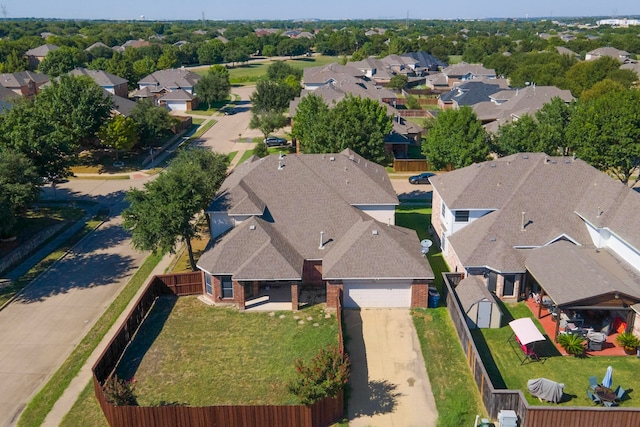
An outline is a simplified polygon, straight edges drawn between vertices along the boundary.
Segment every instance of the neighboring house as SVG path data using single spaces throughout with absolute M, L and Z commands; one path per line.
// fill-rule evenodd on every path
M 15 92 L 0 85 L 0 114 L 4 112 L 5 110 L 9 110 L 13 105 L 16 100 L 20 98 L 20 95 L 17 95 Z
M 101 42 L 98 42 L 94 43 L 85 49 L 85 51 L 90 52 L 94 49 L 99 47 L 106 48 L 110 49 L 110 47 L 105 44 Z
M 139 90 L 135 91 L 131 94 L 135 99 L 148 98 L 152 95 L 158 105 L 164 105 L 169 109 L 173 111 L 183 111 L 190 110 L 196 107 L 198 102 L 195 93 L 195 86 L 200 77 L 197 73 L 181 68 L 179 69 L 169 69 L 157 71 L 147 76 L 138 82 Z
M 580 58 L 580 55 L 565 47 L 561 46 L 557 46 L 556 48 L 557 52 L 561 55 L 567 55 L 573 58 L 578 59 Z
M 501 299 L 516 301 L 540 292 L 548 295 L 561 310 L 596 310 L 634 322 L 633 306 L 640 308 L 640 215 L 640 194 L 581 160 L 569 157 L 551 157 L 541 153 L 521 153 L 477 164 L 430 178 L 433 188 L 433 213 L 431 221 L 434 232 L 441 245 L 443 255 L 452 270 L 477 279 Z
M 190 93 L 182 89 L 178 89 L 166 93 L 158 98 L 157 99 L 157 105 L 164 106 L 171 111 L 182 111 L 193 110 L 197 105 L 197 98 Z
M 640 63 L 636 61 L 630 61 L 620 66 L 621 69 L 628 69 L 634 71 L 639 78 L 640 78 Z
M 629 52 L 611 47 L 602 47 L 588 52 L 585 56 L 585 60 L 595 60 L 607 56 L 614 58 L 623 63 L 629 60 L 630 56 Z
M 84 68 L 76 68 L 69 73 L 75 76 L 88 76 L 99 86 L 111 93 L 120 97 L 126 98 L 128 95 L 128 80 L 101 70 L 91 70 Z
M 116 95 L 109 91 L 105 90 L 105 93 L 109 95 L 113 102 L 112 113 L 123 115 L 125 117 L 129 117 L 136 105 L 136 102 L 120 96 Z
M 44 74 L 28 71 L 23 71 L 16 73 L 8 73 L 0 74 L 0 85 L 5 88 L 8 89 L 18 95 L 26 97 L 31 97 L 37 94 L 42 86 L 49 82 L 49 77 Z
M 433 71 L 438 71 L 447 67 L 449 65 L 444 62 L 425 52 L 420 51 L 416 52 L 410 52 L 402 55 L 403 58 L 408 57 L 415 61 L 415 70 L 422 69 L 430 72 Z
M 489 96 L 490 100 L 473 105 L 473 108 L 478 118 L 484 125 L 487 131 L 493 133 L 497 132 L 499 126 L 515 121 L 526 114 L 533 117 L 537 111 L 554 98 L 558 97 L 567 103 L 571 102 L 574 99 L 569 90 L 562 90 L 554 86 L 541 86 L 531 85 L 524 88 L 510 89 L 498 92 Z
M 308 289 L 326 289 L 327 303 L 331 305 L 337 295 L 342 295 L 344 307 L 426 307 L 428 288 L 435 278 L 428 262 L 421 254 L 421 245 L 415 231 L 395 225 L 395 210 L 398 200 L 384 168 L 361 157 L 349 150 L 334 154 L 271 155 L 261 159 L 254 157 L 236 167 L 224 182 L 207 212 L 213 243 L 199 259 L 198 266 L 205 274 L 204 297 L 217 304 L 232 304 L 241 309 L 251 305 L 251 300 L 271 287 L 290 287 L 292 308 L 297 311 L 300 291 Z
M 181 68 L 179 69 L 167 69 L 157 71 L 145 77 L 138 82 L 139 89 L 143 89 L 147 87 L 153 91 L 159 92 L 163 90 L 172 91 L 180 89 L 194 95 L 196 82 L 200 79 L 200 75 L 186 69 Z
M 424 129 L 402 118 L 396 108 L 400 101 L 394 92 L 376 84 L 364 75 L 365 71 L 349 66 L 344 66 L 334 63 L 326 66 L 306 68 L 304 72 L 303 79 L 304 88 L 300 96 L 291 101 L 289 109 L 289 116 L 295 120 L 296 109 L 301 100 L 310 93 L 320 96 L 330 108 L 348 95 L 375 100 L 387 109 L 387 114 L 393 118 L 393 130 L 384 140 L 386 152 L 400 158 L 407 158 L 408 145 L 419 145 Z
M 124 43 L 121 47 L 125 49 L 128 48 L 136 48 L 152 46 L 150 42 L 142 39 L 138 39 L 136 40 L 129 40 Z
M 457 109 L 463 106 L 472 106 L 482 102 L 486 102 L 491 100 L 490 96 L 509 88 L 507 79 L 480 79 L 462 82 L 449 91 L 441 94 L 438 98 L 438 106 L 442 109 Z
M 481 64 L 471 64 L 464 62 L 460 62 L 460 63 L 449 66 L 442 70 L 442 72 L 445 77 L 448 84 L 449 88 L 453 88 L 454 84 L 457 82 L 481 78 L 487 78 L 492 79 L 496 78 L 496 74 L 495 70 L 486 68 Z
M 24 55 L 26 58 L 31 69 L 36 69 L 40 63 L 49 52 L 59 49 L 59 47 L 55 45 L 51 44 L 45 44 L 32 49 L 26 51 Z

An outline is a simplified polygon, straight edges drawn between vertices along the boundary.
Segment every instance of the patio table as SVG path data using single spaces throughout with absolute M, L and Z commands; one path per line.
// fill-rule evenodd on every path
M 602 402 L 613 402 L 617 400 L 618 399 L 616 393 L 611 389 L 607 387 L 601 385 L 597 385 L 594 390 L 595 394 L 599 397 Z

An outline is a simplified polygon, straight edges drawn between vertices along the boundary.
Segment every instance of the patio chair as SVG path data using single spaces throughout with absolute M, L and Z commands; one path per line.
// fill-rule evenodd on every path
M 607 407 L 618 406 L 618 403 L 615 401 L 602 401 L 603 405 Z
M 595 376 L 590 376 L 589 379 L 589 387 L 592 391 L 598 386 L 597 377 Z
M 587 389 L 587 394 L 590 399 L 596 404 L 601 404 L 602 402 L 598 396 L 594 395 L 590 389 Z
M 617 386 L 616 390 L 614 392 L 617 396 L 617 400 L 618 398 L 621 402 L 622 401 L 627 391 L 620 386 Z

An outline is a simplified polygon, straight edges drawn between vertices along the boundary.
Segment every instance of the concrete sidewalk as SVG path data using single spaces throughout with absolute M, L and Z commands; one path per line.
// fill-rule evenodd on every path
M 143 285 L 129 303 L 126 308 L 87 360 L 77 376 L 73 379 L 60 398 L 55 404 L 47 416 L 42 426 L 57 427 L 78 399 L 80 394 L 92 379 L 92 368 L 107 345 L 113 337 L 131 309 L 144 289 L 147 282 L 155 275 L 164 274 L 170 263 L 172 258 L 172 254 L 166 254 L 145 280 Z

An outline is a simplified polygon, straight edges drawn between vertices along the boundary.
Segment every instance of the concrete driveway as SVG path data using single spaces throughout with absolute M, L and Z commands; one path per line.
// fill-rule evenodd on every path
M 351 359 L 350 396 L 348 403 L 349 426 L 420 427 L 435 426 L 437 417 L 436 407 L 416 332 L 409 311 L 405 309 L 363 309 L 363 310 L 344 310 L 344 321 L 349 338 L 346 347 Z

